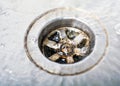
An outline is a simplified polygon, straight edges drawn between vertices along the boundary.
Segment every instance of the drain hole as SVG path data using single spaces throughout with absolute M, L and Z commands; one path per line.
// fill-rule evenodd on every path
M 88 56 L 92 51 L 95 43 L 95 37 L 93 33 L 89 27 L 83 23 L 77 20 L 71 19 L 58 19 L 54 21 L 53 21 L 44 27 L 43 31 L 40 33 L 39 40 L 38 44 L 40 49 L 44 56 L 48 58 L 48 59 L 57 63 L 64 64 L 69 64 L 78 62 L 82 60 Z M 84 28 L 81 27 L 85 26 L 84 27 Z
M 54 41 L 57 43 L 59 43 L 60 39 L 59 33 L 57 32 L 53 33 L 50 37 L 48 37 L 49 40 Z
M 53 49 L 45 45 L 44 48 L 44 53 L 46 57 L 49 57 L 56 53 L 57 53 L 56 50 Z
M 81 48 L 85 46 L 87 42 L 87 39 L 82 39 L 82 41 L 76 46 L 79 48 Z

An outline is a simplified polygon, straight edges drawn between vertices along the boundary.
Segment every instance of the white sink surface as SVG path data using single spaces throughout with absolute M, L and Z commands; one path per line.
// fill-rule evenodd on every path
M 120 84 L 120 52 L 119 54 L 120 48 L 120 1 L 118 0 L 0 0 L 0 86 L 119 86 Z M 24 49 L 24 37 L 27 29 L 29 25 L 36 17 L 45 12 L 53 8 L 57 8 L 59 7 L 76 7 L 87 11 L 93 13 L 98 16 L 100 20 L 105 26 L 107 30 L 109 39 L 109 43 L 108 50 L 102 61 L 95 67 L 91 70 L 82 74 L 73 76 L 65 76 L 53 75 L 39 69 L 28 59 Z M 30 39 L 34 41 L 34 37 Z

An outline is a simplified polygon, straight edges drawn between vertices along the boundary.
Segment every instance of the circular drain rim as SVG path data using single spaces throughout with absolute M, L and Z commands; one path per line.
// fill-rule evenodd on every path
M 38 17 L 30 25 L 28 28 L 25 36 L 25 39 L 24 39 L 24 47 L 28 57 L 31 60 L 32 63 L 34 63 L 38 67 L 43 70 L 49 73 L 51 73 L 51 74 L 64 75 L 67 76 L 67 75 L 77 75 L 77 74 L 81 74 L 84 73 L 92 69 L 93 68 L 100 62 L 105 55 L 106 54 L 107 48 L 108 47 L 108 35 L 107 32 L 104 26 L 103 25 L 99 20 L 99 19 L 98 20 L 97 17 L 92 15 L 92 14 L 90 14 L 82 10 L 79 9 L 76 9 L 76 8 L 56 8 L 56 9 L 51 10 L 41 15 L 41 16 Z M 88 22 L 91 22 L 92 21 L 92 23 L 89 24 L 88 26 L 90 25 L 91 28 L 91 25 L 90 24 L 93 24 L 98 27 L 97 28 L 100 28 L 98 30 L 103 31 L 102 36 L 106 38 L 103 38 L 104 41 L 103 42 L 105 43 L 103 45 L 100 45 L 104 47 L 104 49 L 101 51 L 102 53 L 99 52 L 97 52 L 98 54 L 101 54 L 99 57 L 96 57 L 94 59 L 98 59 L 93 61 L 94 63 L 91 62 L 92 60 L 90 60 L 90 58 L 89 58 L 89 60 L 87 59 L 82 62 L 79 62 L 74 64 L 69 64 L 69 65 L 59 65 L 56 63 L 48 61 L 48 59 L 47 60 L 46 59 L 43 59 L 43 57 L 45 58 L 39 50 L 37 45 L 35 46 L 35 44 L 37 44 L 38 41 L 38 37 L 36 37 L 34 38 L 34 43 L 33 43 L 33 40 L 31 41 L 31 38 L 34 37 L 34 35 L 38 36 L 39 34 L 38 32 L 40 32 L 42 30 L 38 29 L 35 31 L 34 29 L 35 29 L 35 25 L 38 25 L 38 21 L 40 23 L 40 21 L 39 20 L 41 20 L 41 19 L 45 21 L 42 21 L 42 25 L 40 27 L 43 27 L 46 22 L 46 18 L 42 18 L 45 17 L 46 15 L 49 16 L 51 19 L 54 19 L 52 17 L 56 18 L 56 17 L 58 17 L 58 14 L 60 14 L 60 16 L 59 16 L 61 18 L 61 15 L 62 15 L 63 18 L 65 16 L 66 19 L 66 16 L 67 16 L 67 18 L 71 18 L 71 15 L 72 15 L 72 19 L 79 19 L 81 21 L 83 19 L 83 20 L 86 19 L 87 21 L 84 22 L 87 22 L 88 21 Z M 70 14 L 70 16 L 67 13 L 68 11 L 70 12 L 73 11 L 75 14 Z M 78 14 L 78 13 L 81 13 L 82 15 L 80 15 L 78 16 L 78 15 L 76 15 L 76 13 Z M 51 17 L 49 14 L 52 13 L 53 16 Z M 40 61 L 40 56 L 41 56 L 42 61 Z M 85 62 L 89 62 L 88 64 L 85 64 Z M 101 34 L 95 34 L 95 35 L 101 35 Z M 59 13 L 56 13 L 56 12 L 59 12 Z M 96 27 L 94 27 L 94 30 Z M 31 30 L 34 30 L 34 31 L 31 31 Z M 43 62 L 43 60 L 46 60 Z M 82 64 L 84 64 L 83 67 Z M 90 63 L 91 65 L 89 66 Z M 55 67 L 52 66 L 54 65 Z M 88 21 L 89 19 L 90 21 Z M 92 25 L 92 27 L 94 26 Z M 100 39 L 98 41 L 100 41 Z M 99 42 L 98 44 L 100 44 Z M 74 67 L 76 67 L 75 69 Z M 96 47 L 96 44 L 95 47 Z M 47 17 L 47 18 L 49 18 Z M 33 28 L 34 27 L 34 29 Z M 34 43 L 36 43 L 34 44 Z M 97 46 L 97 47 L 99 47 Z M 96 49 L 98 51 L 98 50 Z M 94 50 L 94 51 L 96 51 Z M 94 52 L 94 53 L 96 53 Z M 47 65 L 47 64 L 49 64 Z M 64 11 L 64 12 L 63 12 Z M 66 12 L 67 11 L 67 12 Z M 62 13 L 62 14 L 61 14 Z M 66 13 L 66 14 L 65 13 Z M 67 15 L 66 15 L 67 14 Z M 48 21 L 47 21 L 48 22 Z M 101 30 L 100 30 L 101 29 Z M 36 33 L 37 33 L 37 34 Z M 104 34 L 103 33 L 104 33 Z M 98 36 L 97 36 L 98 37 Z M 37 51 L 37 52 L 36 52 Z M 39 51 L 39 52 L 38 51 Z M 103 52 L 102 52 L 103 51 Z M 40 55 L 40 56 L 39 56 Z M 39 56 L 39 57 L 38 56 Z M 89 56 L 90 57 L 90 56 Z M 40 61 L 40 62 L 39 62 Z M 81 69 L 80 69 L 81 68 Z

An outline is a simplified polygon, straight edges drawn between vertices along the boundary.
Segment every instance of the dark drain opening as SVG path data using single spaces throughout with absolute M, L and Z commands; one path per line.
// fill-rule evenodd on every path
M 45 26 L 40 34 L 38 43 L 40 50 L 46 58 L 47 58 L 52 61 L 62 64 L 69 64 L 78 62 L 82 60 L 88 56 L 92 51 L 94 47 L 95 41 L 95 37 L 93 33 L 89 27 L 85 24 L 77 20 L 73 19 L 58 19 L 56 20 L 55 20 Z

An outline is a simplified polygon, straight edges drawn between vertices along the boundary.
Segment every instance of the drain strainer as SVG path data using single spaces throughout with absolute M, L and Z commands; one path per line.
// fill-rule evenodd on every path
M 53 21 L 48 25 L 47 25 L 41 33 L 40 36 L 38 44 L 40 48 L 42 53 L 50 60 L 59 63 L 64 64 L 68 64 L 78 62 L 85 58 L 86 57 L 92 52 L 94 45 L 95 41 L 95 37 L 93 33 L 88 26 L 81 22 L 77 20 L 73 19 L 59 19 L 54 21 Z M 84 25 L 84 28 L 83 28 L 79 25 Z M 48 32 L 45 31 L 47 30 Z M 85 28 L 87 29 L 84 29 Z
M 30 25 L 27 31 L 25 38 L 25 49 L 27 54 L 29 58 L 37 67 L 41 68 L 41 69 L 53 74 L 66 75 L 73 75 L 83 73 L 91 69 L 99 63 L 104 56 L 108 45 L 108 41 L 107 34 L 106 30 L 96 17 L 91 14 L 79 9 L 73 8 L 57 8 L 59 9 L 54 9 L 47 12 L 43 14 L 34 20 Z

